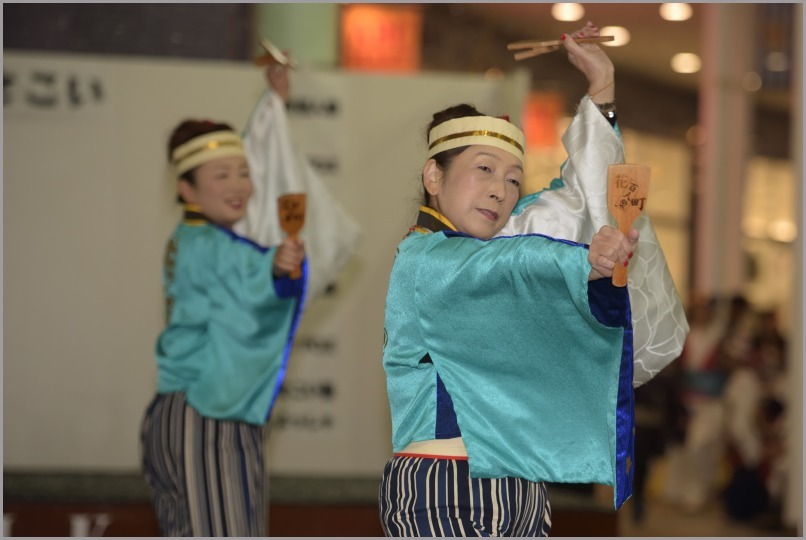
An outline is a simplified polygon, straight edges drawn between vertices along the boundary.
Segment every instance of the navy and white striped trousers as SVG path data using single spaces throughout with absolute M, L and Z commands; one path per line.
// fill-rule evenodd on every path
M 187 404 L 183 393 L 157 394 L 147 410 L 141 428 L 141 449 L 145 476 L 150 489 L 162 536 L 267 536 L 266 521 L 265 487 L 262 427 L 240 422 L 221 421 L 203 417 Z
M 551 512 L 545 484 L 516 478 L 482 479 L 470 478 L 468 460 L 419 457 L 395 456 L 386 464 L 379 492 L 380 519 L 386 537 L 467 537 L 471 536 L 490 537 L 512 536 L 519 537 L 548 536 L 551 526 Z

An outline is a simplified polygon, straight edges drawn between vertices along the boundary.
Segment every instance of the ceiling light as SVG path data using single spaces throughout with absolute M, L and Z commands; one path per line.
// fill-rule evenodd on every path
M 579 21 L 584 15 L 585 11 L 583 6 L 578 3 L 556 3 L 552 5 L 551 13 L 554 18 L 559 21 Z
M 772 239 L 781 242 L 793 242 L 797 237 L 797 227 L 793 222 L 782 220 L 777 220 L 768 224 L 767 229 L 768 236 Z
M 689 19 L 692 15 L 692 7 L 687 3 L 663 3 L 660 7 L 660 14 L 663 19 L 670 21 L 683 21 Z
M 755 92 L 761 89 L 762 85 L 762 80 L 759 74 L 751 71 L 744 74 L 742 78 L 742 82 L 743 88 L 747 91 L 751 92 Z
M 618 26 L 608 26 L 600 29 L 600 35 L 610 35 L 614 36 L 614 40 L 609 42 L 605 42 L 602 44 L 613 47 L 626 45 L 630 40 L 630 33 L 626 28 Z
M 671 66 L 674 71 L 678 73 L 695 73 L 699 71 L 701 67 L 701 61 L 698 55 L 691 53 L 679 53 L 674 55 L 671 61 Z

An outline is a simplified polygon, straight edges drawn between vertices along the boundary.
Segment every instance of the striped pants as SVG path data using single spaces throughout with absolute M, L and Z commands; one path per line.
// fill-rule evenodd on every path
M 187 404 L 183 393 L 157 394 L 147 410 L 141 427 L 141 450 L 144 471 L 161 531 L 162 536 L 267 536 L 262 427 L 240 422 L 220 421 L 203 417 Z
M 379 492 L 380 519 L 386 537 L 466 537 L 470 536 L 493 537 L 525 537 L 548 536 L 551 526 L 551 513 L 545 484 L 515 478 L 483 479 L 470 478 L 467 459 L 436 459 L 421 457 L 394 457 L 386 464 Z

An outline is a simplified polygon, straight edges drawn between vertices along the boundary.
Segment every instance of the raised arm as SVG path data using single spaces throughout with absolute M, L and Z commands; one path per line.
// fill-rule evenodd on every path
M 568 157 L 561 170 L 561 179 L 553 182 L 552 188 L 522 198 L 502 232 L 503 236 L 537 233 L 589 244 L 594 234 L 603 226 L 615 224 L 607 209 L 607 169 L 610 164 L 624 163 L 623 144 L 614 117 L 609 119 L 599 105 L 615 102 L 615 83 L 613 65 L 598 44 L 576 44 L 574 37 L 598 35 L 598 29 L 590 24 L 564 40 L 570 61 L 585 75 L 588 82 L 588 92 L 580 102 L 574 119 L 562 138 Z M 688 328 L 682 303 L 670 274 L 666 260 L 648 216 L 644 211 L 633 226 L 640 232 L 639 244 L 630 263 L 629 286 L 634 332 L 635 364 L 634 384 L 638 386 L 649 380 L 663 368 L 680 355 Z
M 290 94 L 290 85 L 287 66 L 277 63 L 266 66 L 265 75 L 270 88 L 286 103 Z

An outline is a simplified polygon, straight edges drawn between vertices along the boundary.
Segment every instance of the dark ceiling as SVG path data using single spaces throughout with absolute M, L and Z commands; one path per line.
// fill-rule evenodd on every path
M 467 13 L 481 17 L 508 35 L 521 36 L 517 39 L 557 39 L 563 33 L 568 33 L 578 29 L 589 19 L 601 28 L 607 26 L 623 26 L 630 32 L 631 40 L 626 46 L 605 48 L 617 68 L 639 74 L 667 85 L 695 91 L 699 85 L 700 74 L 677 74 L 671 69 L 670 62 L 674 54 L 681 52 L 695 53 L 702 56 L 703 20 L 707 4 L 692 3 L 693 15 L 686 21 L 672 22 L 662 19 L 659 13 L 660 3 L 584 3 L 585 14 L 582 20 L 575 22 L 557 22 L 551 15 L 552 3 L 463 3 L 462 7 Z M 794 4 L 748 4 L 741 4 L 741 9 L 751 10 L 756 26 L 754 35 L 747 37 L 756 41 L 757 69 L 765 82 L 760 91 L 753 93 L 759 103 L 780 110 L 789 110 L 791 98 L 787 84 L 781 83 L 781 73 L 773 79 L 763 72 L 763 51 L 783 46 L 790 54 L 792 49 L 792 21 Z

